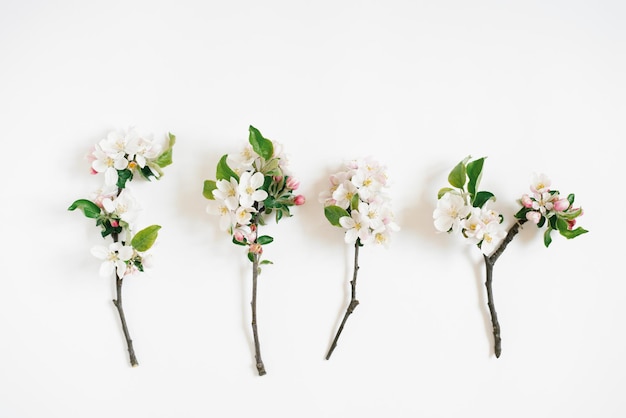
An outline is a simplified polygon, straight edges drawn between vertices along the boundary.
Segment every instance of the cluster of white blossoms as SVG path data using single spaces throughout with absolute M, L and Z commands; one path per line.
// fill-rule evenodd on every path
M 469 201 L 469 194 L 455 190 L 451 190 L 438 199 L 437 206 L 433 213 L 434 223 L 436 229 L 441 232 L 459 232 L 469 243 L 478 245 L 485 255 L 490 255 L 506 236 L 506 230 L 502 222 L 503 216 L 486 205 L 482 207 L 473 207 Z
M 93 173 L 104 173 L 105 185 L 111 187 L 117 186 L 121 176 L 124 182 L 136 170 L 144 177 L 148 178 L 152 176 L 159 178 L 162 173 L 156 159 L 165 151 L 162 144 L 155 143 L 151 138 L 141 135 L 134 127 L 124 131 L 113 131 L 95 145 L 93 150 L 89 157 L 91 161 L 91 166 Z
M 326 216 L 333 225 L 345 228 L 344 238 L 346 243 L 353 244 L 359 241 L 362 245 L 373 243 L 388 246 L 391 232 L 399 231 L 399 227 L 395 221 L 388 194 L 388 178 L 386 172 L 386 168 L 371 158 L 352 160 L 345 165 L 345 169 L 330 176 L 330 189 L 322 192 L 319 197 L 320 202 L 324 204 Z
M 218 180 L 206 180 L 204 195 L 210 201 L 207 207 L 207 213 L 219 216 L 220 229 L 232 235 L 234 242 L 243 245 L 248 245 L 252 253 L 261 253 L 263 244 L 268 243 L 269 237 L 257 237 L 258 224 L 265 224 L 264 216 L 274 213 L 277 222 L 284 217 L 291 217 L 290 206 L 305 204 L 305 196 L 293 194 L 299 188 L 299 182 L 290 174 L 287 157 L 280 143 L 264 138 L 256 128 L 250 127 L 251 137 L 249 145 L 244 146 L 239 153 L 225 155 L 218 165 Z M 252 144 L 259 140 L 259 148 L 266 156 L 262 156 L 254 150 Z
M 70 210 L 80 208 L 87 217 L 95 219 L 97 224 L 102 230 L 102 237 L 112 236 L 114 242 L 107 246 L 96 246 L 91 251 L 94 256 L 102 260 L 100 271 L 101 276 L 110 276 L 114 271 L 119 278 L 127 277 L 143 270 L 149 263 L 150 257 L 141 251 L 148 249 L 156 238 L 156 232 L 161 227 L 154 225 L 133 235 L 136 218 L 141 208 L 128 187 L 128 183 L 137 174 L 146 179 L 154 178 L 159 179 L 162 175 L 161 168 L 171 164 L 172 148 L 176 138 L 170 134 L 168 144 L 157 143 L 148 137 L 140 135 L 136 129 L 131 128 L 125 131 L 112 131 L 103 139 L 98 142 L 87 156 L 93 175 L 103 175 L 104 179 L 102 186 L 92 193 L 89 199 L 80 199 L 71 206 Z
M 580 216 L 583 212 L 577 208 L 572 208 L 572 202 L 567 198 L 562 198 L 557 190 L 550 190 L 551 184 L 551 180 L 543 174 L 534 174 L 532 182 L 530 187 L 531 195 L 526 194 L 522 195 L 520 202 L 525 209 L 524 214 L 525 218 L 535 224 L 539 224 L 555 216 L 565 219 L 570 230 L 573 228 L 576 223 L 575 217 Z M 575 213 L 574 217 L 568 216 Z

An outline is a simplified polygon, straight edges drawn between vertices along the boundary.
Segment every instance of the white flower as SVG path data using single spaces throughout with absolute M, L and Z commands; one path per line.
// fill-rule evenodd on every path
M 547 191 L 542 193 L 535 193 L 535 199 L 532 203 L 532 208 L 539 211 L 543 215 L 552 210 L 554 206 L 553 200 L 558 199 L 558 194 L 553 195 Z
M 235 154 L 228 154 L 227 159 L 227 164 L 239 175 L 245 171 L 251 171 L 254 162 L 259 156 L 253 149 L 251 145 L 246 145 L 239 153 Z
M 234 216 L 237 224 L 240 225 L 245 226 L 250 224 L 252 217 L 252 213 L 256 212 L 256 210 L 252 207 L 246 207 L 240 206 L 236 211 Z
M 107 213 L 117 215 L 122 220 L 130 224 L 134 223 L 140 209 L 136 200 L 128 189 L 124 189 L 118 196 L 112 198 L 108 197 L 103 199 L 102 202 L 103 207 Z
M 346 209 L 350 207 L 350 204 L 355 194 L 357 194 L 357 188 L 350 180 L 346 180 L 341 183 L 333 193 L 331 198 L 335 200 L 335 205 Z
M 352 178 L 352 182 L 358 190 L 359 197 L 364 201 L 368 201 L 374 197 L 380 190 L 382 186 L 376 177 L 378 173 L 374 170 L 358 169 Z
M 137 132 L 132 129 L 125 133 L 115 131 L 109 132 L 106 138 L 100 141 L 99 144 L 103 151 L 110 155 L 121 154 L 121 155 L 134 154 L 137 142 L 138 136 Z
M 257 190 L 264 184 L 264 175 L 259 172 L 254 173 L 247 171 L 241 174 L 238 190 L 240 195 L 239 200 L 239 204 L 244 207 L 252 207 L 256 201 L 260 202 L 266 199 L 268 195 L 265 190 Z
M 221 200 L 211 200 L 207 206 L 207 213 L 214 215 L 220 215 L 219 226 L 221 231 L 227 231 L 230 233 L 232 227 L 235 222 L 234 212 L 227 207 L 225 201 Z
M 112 198 L 117 195 L 118 189 L 116 185 L 105 185 L 91 193 L 90 200 L 100 207 L 102 207 L 102 201 L 106 198 Z
M 97 144 L 94 148 L 93 154 L 92 168 L 96 173 L 105 173 L 105 185 L 116 185 L 118 178 L 118 174 L 117 170 L 122 170 L 128 167 L 128 161 L 125 157 L 123 152 L 112 153 L 108 153 L 103 150 L 100 145 Z
M 347 180 L 349 180 L 347 172 L 340 172 L 330 176 L 329 179 L 330 185 L 330 189 L 322 191 L 319 195 L 319 201 L 326 206 L 332 205 L 336 205 L 336 200 L 332 197 L 334 192 L 336 191 L 340 184 Z
M 383 216 L 385 212 L 382 203 L 377 201 L 375 201 L 370 203 L 360 202 L 358 206 L 358 210 L 363 216 L 367 218 L 369 227 L 373 230 L 377 230 L 384 227 Z
M 461 221 L 461 225 L 464 236 L 472 242 L 470 243 L 477 244 L 483 239 L 483 235 L 485 231 L 485 222 L 483 222 L 481 215 L 481 208 L 471 208 L 471 214 L 468 218 Z
M 216 199 L 224 201 L 225 204 L 228 209 L 233 211 L 236 210 L 239 205 L 239 197 L 238 184 L 235 178 L 231 177 L 230 180 L 219 180 L 215 183 L 217 188 L 212 191 L 213 195 Z
M 439 199 L 437 203 L 437 208 L 434 210 L 433 215 L 435 227 L 439 232 L 446 232 L 451 230 L 457 230 L 460 225 L 460 221 L 468 215 L 470 211 L 470 207 L 466 205 L 464 200 L 460 195 L 448 192 Z
M 539 194 L 550 191 L 551 181 L 545 174 L 541 173 L 534 173 L 530 187 L 533 193 Z
M 163 149 L 162 145 L 154 142 L 150 139 L 143 137 L 138 136 L 136 144 L 134 148 L 134 152 L 131 154 L 130 159 L 135 161 L 141 168 L 144 168 L 147 162 L 155 159 L 162 153 Z M 159 173 L 152 172 L 156 175 Z
M 505 237 L 507 233 L 505 227 L 500 223 L 495 221 L 491 222 L 485 226 L 482 243 L 480 245 L 481 250 L 484 254 L 488 256 L 497 248 L 500 243 Z
M 360 214 L 358 210 L 352 210 L 350 217 L 345 216 L 340 218 L 339 221 L 340 225 L 347 230 L 344 236 L 345 242 L 349 244 L 354 244 L 358 238 L 362 244 L 368 243 L 372 238 L 369 227 L 367 223 L 367 219 Z
M 119 278 L 123 278 L 126 272 L 127 266 L 127 261 L 131 259 L 134 253 L 133 247 L 123 245 L 119 242 L 113 242 L 108 247 L 102 246 L 96 246 L 92 248 L 91 253 L 98 259 L 103 260 L 99 272 L 102 277 L 108 277 L 115 271 Z

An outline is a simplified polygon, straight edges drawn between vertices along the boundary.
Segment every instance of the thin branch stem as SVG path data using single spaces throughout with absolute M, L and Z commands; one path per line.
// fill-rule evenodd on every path
M 259 254 L 253 254 L 253 275 L 252 279 L 253 283 L 251 307 L 252 309 L 252 322 L 251 324 L 253 332 L 255 348 L 255 352 L 256 366 L 259 376 L 262 376 L 266 374 L 265 368 L 261 357 L 260 346 L 257 327 L 257 314 L 256 310 L 257 290 L 257 282 L 259 270 Z
M 342 321 L 326 357 L 326 360 L 330 360 L 329 359 L 335 349 L 337 345 L 338 340 L 343 330 L 345 324 L 349 316 L 353 313 L 355 309 L 359 304 L 359 302 L 356 298 L 356 291 L 357 275 L 359 268 L 358 263 L 358 259 L 360 243 L 358 240 L 355 244 L 354 261 L 354 265 L 353 278 L 351 282 L 351 298 Z
M 128 349 L 130 364 L 134 367 L 138 366 L 138 361 L 137 361 L 132 342 L 126 321 L 122 303 L 122 290 L 123 278 L 121 278 L 116 274 L 116 298 L 112 301 L 117 309 L 121 322 Z M 118 234 L 114 233 L 112 236 L 114 242 L 118 242 Z
M 132 367 L 138 366 L 138 361 L 137 361 L 132 342 L 125 318 L 124 311 L 122 305 L 122 287 L 123 279 L 116 275 L 117 299 L 113 299 L 113 303 L 117 309 L 121 322 L 128 349 L 129 357 Z
M 501 354 L 501 344 L 500 325 L 498 321 L 493 295 L 492 283 L 493 281 L 493 268 L 496 261 L 502 254 L 507 246 L 518 232 L 520 228 L 527 220 L 525 219 L 520 219 L 508 230 L 507 234 L 502 242 L 498 247 L 490 256 L 484 255 L 484 259 L 486 270 L 486 279 L 485 283 L 488 299 L 488 305 L 490 313 L 493 331 L 494 341 L 494 352 L 496 357 L 499 358 Z

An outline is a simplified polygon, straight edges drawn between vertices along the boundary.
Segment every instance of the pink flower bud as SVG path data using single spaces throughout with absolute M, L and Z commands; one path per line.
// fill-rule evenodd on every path
M 524 194 L 521 199 L 521 201 L 522 205 L 526 208 L 531 208 L 533 203 L 529 195 L 528 194 Z
M 531 211 L 526 213 L 526 219 L 536 224 L 538 224 L 541 218 L 541 213 L 535 211 Z
M 249 252 L 255 254 L 261 255 L 263 253 L 263 249 L 261 245 L 257 243 L 252 243 L 254 244 L 250 244 L 249 248 Z
M 243 232 L 240 230 L 236 230 L 233 235 L 234 239 L 239 242 L 244 242 L 245 237 L 244 236 Z
M 281 182 L 283 178 L 282 176 L 274 176 L 273 179 L 274 182 L 277 183 Z
M 558 212 L 562 212 L 566 210 L 567 210 L 570 205 L 569 201 L 566 199 L 560 199 L 555 202 L 554 203 L 554 210 Z
M 110 223 L 113 228 L 114 226 L 114 228 L 119 226 L 119 222 L 116 220 L 111 220 Z
M 304 195 L 297 195 L 294 199 L 294 204 L 297 206 L 303 205 L 306 201 L 306 199 Z
M 286 185 L 289 189 L 293 190 L 297 190 L 300 185 L 300 182 L 292 177 L 288 177 L 286 181 Z

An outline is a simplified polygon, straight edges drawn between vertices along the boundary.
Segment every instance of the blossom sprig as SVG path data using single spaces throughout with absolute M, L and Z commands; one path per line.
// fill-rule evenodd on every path
M 357 280 L 359 248 L 369 244 L 377 244 L 388 247 L 391 233 L 400 230 L 395 220 L 388 191 L 388 178 L 385 167 L 378 162 L 371 158 L 350 160 L 341 171 L 329 176 L 330 188 L 321 192 L 319 198 L 323 204 L 325 216 L 332 225 L 344 229 L 344 243 L 355 245 L 353 277 L 351 281 L 351 297 L 344 316 L 326 357 L 327 361 L 335 349 L 348 317 L 352 314 L 359 303 L 356 297 L 356 286 Z
M 113 302 L 118 311 L 127 345 L 131 366 L 138 366 L 137 360 L 125 317 L 122 302 L 122 286 L 123 280 L 144 271 L 151 263 L 151 255 L 147 253 L 157 239 L 161 225 L 152 225 L 135 232 L 138 212 L 142 210 L 127 185 L 137 175 L 147 180 L 160 179 L 163 174 L 162 169 L 172 163 L 172 151 L 177 137 L 169 133 L 165 144 L 158 143 L 139 134 L 136 129 L 132 128 L 124 132 L 117 131 L 111 132 L 103 139 L 97 143 L 87 157 L 91 165 L 91 174 L 104 176 L 103 186 L 92 194 L 89 199 L 78 199 L 69 206 L 69 211 L 80 210 L 87 218 L 95 220 L 103 238 L 111 237 L 112 242 L 107 245 L 99 245 L 92 248 L 91 254 L 101 260 L 100 275 L 104 277 L 115 275 L 117 295 Z
M 269 219 L 274 218 L 276 223 L 292 216 L 291 207 L 303 205 L 306 201 L 304 195 L 296 194 L 300 182 L 290 173 L 287 157 L 279 143 L 266 138 L 254 126 L 249 126 L 249 144 L 244 147 L 240 153 L 223 155 L 217 164 L 216 180 L 204 180 L 203 196 L 211 201 L 207 207 L 207 213 L 220 215 L 219 228 L 231 235 L 233 244 L 247 247 L 247 257 L 252 263 L 252 280 L 253 284 L 252 301 L 252 328 L 254 336 L 256 367 L 260 376 L 267 374 L 261 356 L 257 325 L 256 301 L 257 297 L 257 283 L 261 265 L 272 264 L 268 259 L 262 260 L 264 246 L 274 241 L 273 236 L 259 234 L 259 227 L 267 224 Z
M 531 194 L 523 194 L 518 203 L 522 206 L 514 216 L 516 222 L 507 230 L 504 224 L 504 216 L 489 207 L 496 199 L 493 193 L 479 189 L 485 157 L 472 160 L 470 155 L 457 164 L 448 175 L 448 182 L 452 187 L 441 188 L 438 193 L 437 207 L 433 211 L 434 225 L 437 231 L 458 234 L 471 244 L 475 244 L 482 251 L 486 269 L 486 286 L 494 338 L 494 352 L 497 358 L 501 353 L 501 342 L 500 327 L 494 303 L 492 285 L 494 264 L 517 233 L 522 225 L 529 221 L 536 224 L 538 228 L 546 227 L 543 237 L 545 248 L 549 247 L 552 242 L 551 233 L 556 230 L 567 239 L 572 239 L 589 231 L 581 227 L 575 227 L 577 218 L 583 214 L 582 208 L 573 206 L 575 195 L 571 194 L 563 198 L 558 190 L 551 189 L 551 180 L 544 174 L 534 174 L 530 188 Z

